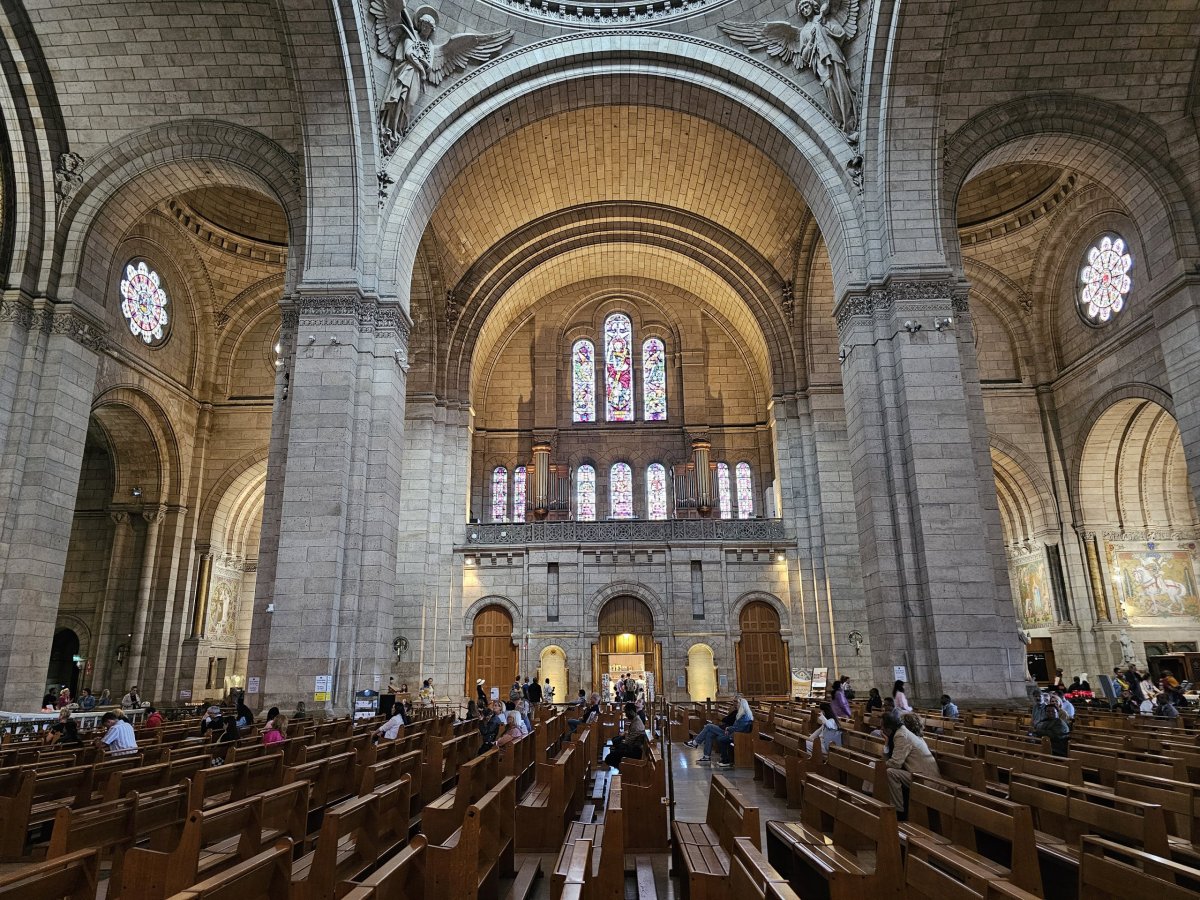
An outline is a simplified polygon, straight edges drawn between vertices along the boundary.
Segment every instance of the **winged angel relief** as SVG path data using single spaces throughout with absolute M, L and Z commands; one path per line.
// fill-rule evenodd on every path
M 433 39 L 438 22 L 438 14 L 429 6 L 418 8 L 414 21 L 403 0 L 371 0 L 370 11 L 374 18 L 378 50 L 392 62 L 379 113 L 382 149 L 385 155 L 391 154 L 410 127 L 419 101 L 426 85 L 437 86 L 449 75 L 466 67 L 469 62 L 486 62 L 497 54 L 514 36 L 511 30 L 483 33 L 466 32 L 453 35 L 443 42 L 435 43 Z
M 791 64 L 798 70 L 809 68 L 816 74 L 824 89 L 830 112 L 851 143 L 857 143 L 858 129 L 855 97 L 848 74 L 844 45 L 854 38 L 858 30 L 859 0 L 797 0 L 795 8 L 800 25 L 782 21 L 764 23 L 728 23 L 720 26 L 729 37 L 753 50 L 766 50 L 769 56 Z

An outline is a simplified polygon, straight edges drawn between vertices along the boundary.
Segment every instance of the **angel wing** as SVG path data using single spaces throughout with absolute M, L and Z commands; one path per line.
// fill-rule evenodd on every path
M 486 62 L 496 55 L 514 36 L 513 30 L 506 30 L 489 33 L 476 33 L 466 32 L 453 35 L 443 43 L 432 48 L 428 81 L 435 86 L 441 83 L 444 78 L 454 72 L 465 68 L 468 62 Z
M 827 14 L 828 18 L 838 22 L 844 31 L 845 36 L 843 40 L 847 41 L 851 40 L 857 35 L 858 27 L 860 0 L 830 0 L 831 8 Z
M 731 39 L 746 46 L 750 50 L 766 50 L 769 56 L 780 59 L 785 63 L 791 63 L 798 69 L 804 67 L 799 55 L 801 48 L 801 30 L 787 22 L 779 21 L 762 24 L 752 23 L 723 23 L 719 26 Z
M 415 37 L 416 33 L 415 25 L 406 7 L 404 0 L 371 0 L 369 10 L 375 21 L 375 29 L 378 51 L 386 56 L 392 57 L 396 49 L 406 37 Z

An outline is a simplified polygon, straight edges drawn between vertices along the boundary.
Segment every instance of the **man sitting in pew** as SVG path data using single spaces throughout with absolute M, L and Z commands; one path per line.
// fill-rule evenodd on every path
M 1056 756 L 1066 757 L 1070 733 L 1069 716 L 1063 707 L 1061 699 L 1056 693 L 1041 692 L 1032 710 L 1033 733 L 1039 736 L 1049 738 L 1052 752 Z
M 645 743 L 646 735 L 645 725 L 636 703 L 626 703 L 624 707 L 625 719 L 625 729 L 624 734 L 614 739 L 611 751 L 604 759 L 605 764 L 619 771 L 622 760 L 628 758 L 641 759 Z
M 110 756 L 122 756 L 136 753 L 138 747 L 132 725 L 114 710 L 104 714 L 101 723 L 105 728 L 105 732 L 99 740 L 99 744 L 106 749 Z
M 497 700 L 480 710 L 479 730 L 481 738 L 481 745 L 477 755 L 481 755 L 494 747 L 498 737 L 500 727 L 505 723 L 504 704 Z
M 892 802 L 902 820 L 907 817 L 908 789 L 911 784 L 913 774 L 918 774 L 938 777 L 940 772 L 935 758 L 921 735 L 922 729 L 919 718 L 913 713 L 900 717 L 893 711 L 882 718 L 882 727 L 890 749 L 887 761 L 888 784 Z

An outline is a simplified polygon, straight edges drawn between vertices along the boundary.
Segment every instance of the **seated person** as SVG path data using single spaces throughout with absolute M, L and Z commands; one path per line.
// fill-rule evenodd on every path
M 823 751 L 827 754 L 830 747 L 835 745 L 840 746 L 844 743 L 841 727 L 830 702 L 823 702 L 818 713 L 819 726 L 813 733 L 809 735 L 808 740 L 814 742 L 819 740 Z
M 569 731 L 572 735 L 575 732 L 580 724 L 591 724 L 598 721 L 600 713 L 600 697 L 598 693 L 592 693 L 588 698 L 588 704 L 581 713 L 581 718 L 573 719 L 568 719 L 567 723 Z
M 402 705 L 393 707 L 394 713 L 389 719 L 376 729 L 375 734 L 376 740 L 395 740 L 399 735 L 401 728 L 409 723 L 408 722 Z
M 130 755 L 137 752 L 138 747 L 132 726 L 123 716 L 113 710 L 104 714 L 101 723 L 105 730 L 103 735 L 98 739 L 98 743 L 112 756 Z
M 208 707 L 205 715 L 202 719 L 200 725 L 200 733 L 202 737 L 207 735 L 210 732 L 221 732 L 224 728 L 220 707 L 215 705 Z
M 267 746 L 284 741 L 286 739 L 287 717 L 281 714 L 276 714 L 264 731 L 262 737 L 263 744 Z
M 477 755 L 481 755 L 494 747 L 498 738 L 500 727 L 506 722 L 504 705 L 497 699 L 483 709 L 479 724 L 479 728 L 481 739 L 481 745 Z
M 884 733 L 888 736 L 891 749 L 887 761 L 887 777 L 891 801 L 902 819 L 907 816 L 908 791 L 914 773 L 935 777 L 940 775 L 936 760 L 923 738 L 920 720 L 915 714 L 908 714 L 901 717 L 894 713 L 884 716 L 882 724 Z
M 716 739 L 723 735 L 726 729 L 732 726 L 737 718 L 737 707 L 735 706 L 722 720 L 720 726 L 711 722 L 707 723 L 695 737 L 685 743 L 685 746 L 692 748 L 702 747 L 703 753 L 699 761 L 706 762 L 711 759 L 712 746 Z
M 747 701 L 741 694 L 736 694 L 738 701 L 735 721 L 721 736 L 716 739 L 716 745 L 722 757 L 717 767 L 728 768 L 732 766 L 732 758 L 735 733 L 749 733 L 753 726 L 753 714 Z
M 1057 756 L 1066 756 L 1070 731 L 1069 718 L 1060 698 L 1056 693 L 1040 693 L 1032 713 L 1033 734 L 1050 739 L 1052 753 Z

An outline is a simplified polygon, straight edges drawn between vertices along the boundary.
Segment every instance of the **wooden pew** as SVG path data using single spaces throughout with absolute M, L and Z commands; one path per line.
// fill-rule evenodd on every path
M 90 848 L 57 859 L 23 867 L 0 876 L 0 899 L 10 900 L 95 900 L 99 873 L 99 852 Z
M 507 776 L 477 804 L 469 806 L 462 825 L 444 845 L 428 844 L 426 851 L 426 900 L 454 900 L 479 896 L 494 897 L 498 895 L 498 879 L 515 875 L 515 781 Z
M 599 895 L 593 872 L 592 843 L 585 838 L 572 842 L 569 850 L 564 846 L 563 851 L 568 854 L 565 862 L 561 863 L 563 883 L 556 894 L 557 898 L 570 897 L 579 900 L 598 900 Z
M 992 748 L 984 748 L 985 775 L 989 790 L 1002 796 L 1007 796 L 1009 779 L 1013 773 L 1022 774 L 1080 785 L 1084 785 L 1082 764 L 1078 759 L 1057 757 L 1040 753 Z
M 297 783 L 209 810 L 195 810 L 190 813 L 176 847 L 164 850 L 136 847 L 126 853 L 120 888 L 122 900 L 161 900 L 208 877 L 223 866 L 248 860 L 284 837 L 301 842 L 305 837 L 308 802 L 308 784 Z
M 538 762 L 536 782 L 517 805 L 516 814 L 519 826 L 517 834 L 518 850 L 550 852 L 559 848 L 564 838 L 567 818 L 573 810 L 574 798 L 581 787 L 584 773 L 582 750 L 578 744 L 568 744 L 551 763 Z
M 801 900 L 785 878 L 768 864 L 760 849 L 747 837 L 738 837 L 734 839 L 730 862 L 730 896 L 743 900 Z
M 1193 900 L 1200 892 L 1200 869 L 1192 868 L 1094 836 L 1085 836 L 1082 840 L 1079 872 L 1078 895 L 1082 900 L 1126 900 L 1143 897 L 1158 900 Z
M 291 900 L 334 900 L 338 884 L 365 873 L 375 866 L 378 860 L 388 856 L 408 836 L 397 837 L 392 827 L 385 825 L 381 794 L 371 794 L 364 797 L 354 797 L 326 810 L 313 851 L 295 862 L 291 875 Z M 407 796 L 404 805 L 407 810 Z
M 170 900 L 289 900 L 289 887 L 292 863 L 292 846 L 290 840 L 281 840 L 274 847 L 235 865 L 225 871 L 174 895 Z
M 910 789 L 909 821 L 900 825 L 900 836 L 905 845 L 914 839 L 941 846 L 954 845 L 952 851 L 963 858 L 963 867 L 987 871 L 990 878 L 1006 880 L 1037 896 L 1042 896 L 1042 883 L 1031 811 L 1028 807 L 941 779 L 914 775 Z
M 134 792 L 123 798 L 78 810 L 66 808 L 58 810 L 47 854 L 47 859 L 58 859 L 84 849 L 95 848 L 112 858 L 106 897 L 115 899 L 120 896 L 121 877 L 124 855 L 139 841 L 148 840 L 151 848 L 161 850 L 173 845 L 178 839 L 188 814 L 188 784 L 186 780 L 180 784 L 143 794 Z
M 622 762 L 621 780 L 625 828 L 625 845 L 627 853 L 643 853 L 666 852 L 669 848 L 667 808 L 663 801 L 666 794 L 665 769 L 660 749 L 652 743 L 642 759 L 625 758 Z
M 272 754 L 208 768 L 198 772 L 192 780 L 189 801 L 192 809 L 210 808 L 234 801 L 281 786 L 284 778 L 283 754 Z
M 0 858 L 8 860 L 20 860 L 24 854 L 31 829 L 51 823 L 60 807 L 88 807 L 93 801 L 93 787 L 95 783 L 96 765 L 90 764 L 60 770 L 12 769 L 0 773 Z M 137 757 L 131 757 L 133 765 L 137 765 Z
M 624 865 L 625 855 L 624 836 L 625 830 L 621 778 L 619 774 L 611 777 L 607 802 L 602 822 L 573 822 L 569 825 L 567 837 L 562 846 L 553 875 L 553 896 L 558 897 L 567 883 L 566 873 L 574 845 L 577 841 L 589 841 L 592 848 L 592 879 L 591 892 L 597 900 L 624 900 Z
M 881 756 L 872 756 L 846 747 L 832 746 L 826 756 L 826 765 L 829 777 L 841 784 L 879 799 L 886 799 L 889 795 L 886 760 Z
M 467 732 L 445 739 L 434 733 L 427 733 L 424 746 L 422 788 L 421 795 L 428 800 L 441 796 L 455 783 L 458 768 L 475 756 L 481 744 L 481 740 L 477 732 Z
M 765 788 L 772 790 L 776 797 L 785 798 L 788 807 L 799 807 L 802 777 L 808 772 L 825 773 L 824 753 L 819 741 L 814 741 L 811 753 L 807 748 L 807 735 L 790 724 L 777 723 L 771 739 L 761 741 L 754 755 L 754 779 L 761 782 Z
M 461 826 L 467 808 L 481 799 L 500 779 L 500 767 L 498 751 L 492 749 L 460 766 L 455 786 L 426 805 L 422 812 L 422 831 L 432 844 L 443 844 L 455 830 Z
M 334 756 L 285 768 L 284 784 L 306 781 L 312 786 L 309 800 L 311 813 L 318 813 L 322 808 L 339 802 L 357 793 L 357 780 L 356 753 L 346 752 Z
M 906 895 L 909 900 L 1030 900 L 1041 895 L 1030 893 L 998 877 L 990 868 L 976 865 L 952 847 L 913 837 L 907 843 L 905 858 L 905 883 Z
M 895 808 L 888 802 L 882 802 L 824 777 L 809 774 L 805 777 L 800 822 L 767 822 L 768 859 L 771 865 L 787 877 L 790 885 L 803 897 L 823 896 L 833 900 L 851 900 L 862 897 L 900 899 L 903 895 L 903 874 Z M 864 850 L 874 852 L 874 866 L 869 868 L 857 853 Z
M 1116 795 L 1162 806 L 1166 823 L 1171 857 L 1176 861 L 1194 867 L 1200 867 L 1200 786 L 1153 776 L 1133 774 L 1123 774 L 1116 784 Z
M 687 822 L 676 820 L 672 825 L 673 844 L 672 848 L 673 868 L 680 877 L 684 897 L 693 900 L 715 900 L 728 890 L 730 873 L 729 855 L 733 848 L 733 838 L 748 837 L 757 847 L 761 846 L 759 811 L 757 807 L 749 806 L 741 795 L 723 775 L 714 774 L 711 778 L 705 822 Z
M 341 886 L 342 900 L 414 900 L 421 900 L 425 895 L 425 850 L 428 840 L 422 835 L 417 835 L 396 855 L 373 872 L 357 880 L 343 882 Z
M 195 774 L 209 767 L 209 757 L 205 755 L 185 758 L 151 765 L 119 770 L 110 774 L 105 783 L 103 797 L 104 801 L 116 800 L 135 791 L 143 794 L 165 788 L 193 778 Z

